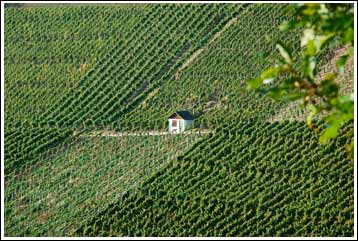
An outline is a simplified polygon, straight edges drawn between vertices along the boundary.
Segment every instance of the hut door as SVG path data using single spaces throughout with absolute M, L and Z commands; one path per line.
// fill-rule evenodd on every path
M 172 129 L 173 131 L 178 129 L 178 121 L 174 119 L 173 121 L 172 119 Z

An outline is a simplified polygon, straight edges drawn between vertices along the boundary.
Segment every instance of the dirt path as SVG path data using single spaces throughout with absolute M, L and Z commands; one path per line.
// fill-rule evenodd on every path
M 159 131 L 136 132 L 125 132 L 105 131 L 93 131 L 89 133 L 81 134 L 80 137 L 112 137 L 133 136 L 153 136 L 174 135 L 180 135 L 178 134 L 187 135 L 200 135 L 205 134 L 214 133 L 214 131 L 207 129 L 201 129 L 203 130 L 195 131 L 185 131 L 181 133 L 175 133 Z
M 180 67 L 179 68 L 175 75 L 175 79 L 178 79 L 181 72 L 183 70 L 191 64 L 206 48 L 207 47 L 203 47 L 194 52 L 182 66 Z M 221 36 L 226 29 L 227 31 L 227 29 L 238 21 L 239 17 L 234 17 L 236 18 L 231 19 L 221 30 L 214 35 L 206 45 L 207 46 L 209 45 Z

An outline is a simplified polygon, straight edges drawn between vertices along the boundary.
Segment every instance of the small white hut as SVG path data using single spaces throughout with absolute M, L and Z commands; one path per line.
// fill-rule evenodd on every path
M 169 116 L 168 120 L 169 122 L 169 132 L 174 133 L 179 133 L 184 131 L 189 126 L 193 123 L 194 119 L 194 116 L 192 115 L 187 111 L 178 111 Z

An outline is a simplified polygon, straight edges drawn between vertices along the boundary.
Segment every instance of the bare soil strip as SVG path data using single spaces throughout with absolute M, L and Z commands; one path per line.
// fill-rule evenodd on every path
M 190 65 L 205 49 L 207 47 L 203 47 L 194 52 L 188 59 L 178 70 L 175 75 L 175 79 L 178 79 L 181 71 Z M 221 36 L 226 29 L 227 31 L 227 29 L 238 21 L 239 17 L 234 17 L 236 18 L 231 19 L 222 29 L 213 36 L 210 40 L 207 45 L 209 45 Z
M 179 133 L 171 132 L 157 131 L 137 132 L 124 132 L 106 131 L 108 130 L 102 131 L 94 131 L 87 133 L 81 134 L 80 137 L 113 137 L 134 136 L 153 136 L 174 135 L 200 135 L 205 134 L 214 133 L 214 131 L 207 129 L 204 129 L 200 130 L 190 131 L 186 131 Z

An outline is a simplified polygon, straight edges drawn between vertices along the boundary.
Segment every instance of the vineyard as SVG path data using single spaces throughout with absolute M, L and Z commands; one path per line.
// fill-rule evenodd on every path
M 123 196 L 116 202 L 110 205 L 107 210 L 76 231 L 81 236 L 258 236 L 352 236 L 353 220 L 353 162 L 344 156 L 344 147 L 338 147 L 350 142 L 346 136 L 325 147 L 318 146 L 316 137 L 302 122 L 265 124 L 254 124 L 250 121 L 239 123 L 231 128 L 224 128 L 219 135 L 205 139 L 149 178 L 136 190 Z M 341 151 L 340 155 L 335 154 L 332 150 Z
M 70 141 L 41 156 L 41 161 L 36 165 L 28 165 L 21 170 L 21 175 L 14 174 L 7 179 L 6 197 L 7 209 L 9 213 L 9 218 L 6 228 L 10 234 L 23 236 L 32 235 L 40 235 L 61 236 L 66 235 L 72 231 L 82 222 L 84 218 L 96 215 L 106 201 L 114 199 L 140 183 L 142 178 L 154 172 L 162 166 L 169 160 L 175 158 L 182 150 L 187 148 L 201 136 L 188 136 L 174 135 L 161 137 L 153 136 L 142 137 L 102 138 L 74 138 Z
M 200 55 L 186 68 L 177 73 L 174 79 L 165 83 L 159 87 L 158 93 L 142 102 L 139 107 L 125 114 L 119 121 L 119 125 L 128 126 L 127 122 L 135 126 L 142 126 L 149 129 L 154 129 L 158 127 L 165 128 L 166 123 L 162 121 L 168 114 L 174 110 L 185 108 L 192 109 L 196 116 L 196 126 L 214 128 L 225 118 L 229 118 L 228 112 L 236 119 L 238 114 L 244 118 L 253 118 L 266 119 L 274 113 L 275 109 L 279 108 L 281 104 L 274 103 L 250 92 L 243 91 L 247 85 L 245 81 L 258 75 L 258 70 L 267 67 L 267 62 L 259 57 L 260 53 L 267 52 L 273 54 L 275 48 L 274 41 L 278 39 L 285 40 L 299 48 L 299 43 L 294 34 L 286 36 L 275 30 L 282 21 L 289 18 L 285 14 L 285 6 L 275 6 L 268 4 L 263 4 L 259 9 L 251 5 L 241 12 L 236 23 L 231 26 L 217 39 L 204 47 Z M 261 25 L 263 20 L 270 22 L 270 25 Z M 250 31 L 250 35 L 244 34 Z
M 298 110 L 282 102 L 275 102 L 245 88 L 248 80 L 255 77 L 270 64 L 262 55 L 276 56 L 275 41 L 280 40 L 292 45 L 294 54 L 301 48 L 297 32 L 285 33 L 278 31 L 278 25 L 291 18 L 287 4 L 69 4 L 31 6 L 7 7 L 5 13 L 5 236 L 353 236 L 354 214 L 353 161 L 347 154 L 345 145 L 351 142 L 353 123 L 347 123 L 338 138 L 325 145 L 318 144 L 318 136 L 297 115 Z M 189 109 L 195 115 L 194 128 L 186 134 L 166 134 L 169 114 L 182 109 Z M 343 91 L 352 92 L 353 67 L 342 78 Z M 322 56 L 321 64 L 326 72 L 332 67 L 332 57 Z M 323 122 L 315 120 L 320 129 L 324 128 Z M 97 135 L 92 133 L 120 133 Z M 338 46 L 329 46 L 331 52 Z

